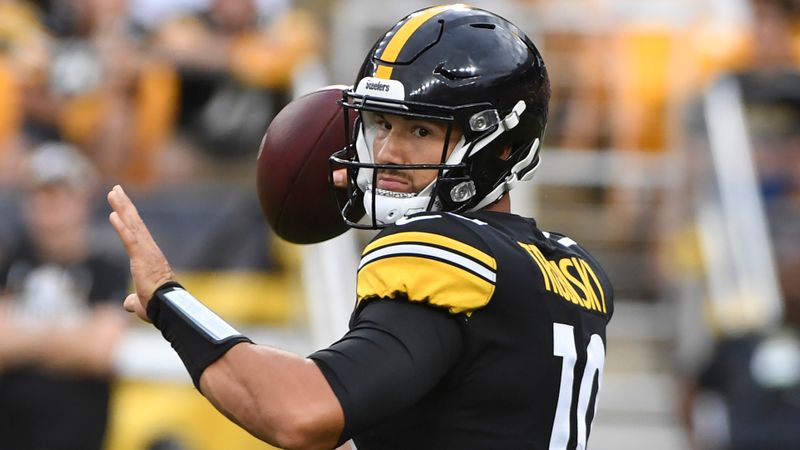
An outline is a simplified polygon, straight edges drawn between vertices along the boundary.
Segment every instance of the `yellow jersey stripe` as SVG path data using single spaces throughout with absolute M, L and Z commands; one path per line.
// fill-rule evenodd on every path
M 439 260 L 416 256 L 399 256 L 375 260 L 358 272 L 357 285 L 357 294 L 358 302 L 370 298 L 393 298 L 400 294 L 407 296 L 410 301 L 427 303 L 436 306 L 446 308 L 451 314 L 468 313 L 487 305 L 495 290 L 495 284 L 460 268 Z
M 375 260 L 388 257 L 393 257 L 414 255 L 436 259 L 448 262 L 450 264 L 461 268 L 481 277 L 490 282 L 494 283 L 496 279 L 495 272 L 476 262 L 457 253 L 444 249 L 427 245 L 409 244 L 397 244 L 395 245 L 383 247 L 372 252 L 362 258 L 359 266 L 359 270 Z
M 497 268 L 496 261 L 493 257 L 478 249 L 463 242 L 448 237 L 433 233 L 421 232 L 403 232 L 390 235 L 377 239 L 366 246 L 362 254 L 362 258 L 373 251 L 383 247 L 398 244 L 425 244 L 434 245 L 452 250 L 468 256 L 494 270 Z
M 427 9 L 419 12 L 411 17 L 407 22 L 400 27 L 384 49 L 379 59 L 389 63 L 395 63 L 402 49 L 413 34 L 417 29 L 434 16 L 444 11 L 458 7 L 465 7 L 465 4 L 455 4 L 453 5 L 445 5 L 433 7 Z M 393 66 L 383 65 L 378 65 L 374 76 L 383 79 L 390 79 L 393 70 Z

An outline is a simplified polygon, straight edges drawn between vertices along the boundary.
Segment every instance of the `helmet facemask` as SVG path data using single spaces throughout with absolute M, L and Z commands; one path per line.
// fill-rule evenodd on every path
M 445 210 L 457 212 L 478 209 L 499 199 L 507 189 L 497 192 L 492 199 L 478 199 L 475 181 L 470 177 L 469 160 L 477 155 L 491 159 L 500 137 L 519 123 L 519 116 L 526 107 L 521 100 L 509 114 L 501 118 L 497 110 L 487 104 L 469 105 L 453 108 L 358 95 L 348 90 L 341 101 L 345 111 L 345 125 L 350 140 L 349 145 L 332 156 L 332 168 L 347 168 L 348 200 L 342 209 L 345 221 L 352 227 L 373 229 L 392 224 L 402 217 L 421 212 Z M 439 163 L 421 164 L 380 164 L 375 162 L 373 145 L 378 125 L 376 117 L 381 114 L 442 123 L 447 127 Z M 378 186 L 378 174 L 382 171 L 404 172 L 413 170 L 438 170 L 437 176 L 419 191 L 407 193 L 389 191 L 373 187 Z M 456 130 L 461 131 L 461 122 L 469 127 L 456 142 L 452 149 L 448 152 Z M 354 131 L 349 129 L 350 114 L 358 114 Z M 496 160 L 501 165 L 505 162 Z
M 448 153 L 454 154 L 464 143 L 464 138 L 457 139 L 457 126 L 448 108 L 433 107 L 434 110 L 422 111 L 409 105 L 398 102 L 356 95 L 352 91 L 346 93 L 342 102 L 348 122 L 350 114 L 359 114 L 348 146 L 333 156 L 333 163 L 347 168 L 348 194 L 348 203 L 343 209 L 343 216 L 349 225 L 359 228 L 379 228 L 393 223 L 401 217 L 420 212 L 440 210 L 436 187 L 440 178 L 454 168 L 464 167 L 463 163 L 448 158 Z M 431 163 L 403 164 L 379 163 L 375 161 L 375 151 L 372 147 L 379 129 L 383 125 L 380 118 L 385 115 L 397 116 L 401 119 L 421 120 L 443 124 L 444 136 L 438 161 Z M 412 171 L 437 171 L 432 180 L 424 186 L 415 186 L 414 192 L 396 192 L 378 188 L 379 173 L 390 174 L 402 179 L 413 179 Z M 358 220 L 358 213 L 367 215 L 366 220 Z M 452 147 L 452 152 L 447 151 Z

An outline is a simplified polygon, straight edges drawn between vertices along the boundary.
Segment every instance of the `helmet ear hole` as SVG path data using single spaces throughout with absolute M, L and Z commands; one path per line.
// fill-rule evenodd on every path
M 490 192 L 500 180 L 497 174 L 504 174 L 514 162 L 510 159 L 513 155 L 513 149 L 510 144 L 496 146 L 491 151 L 479 152 L 472 160 L 472 178 L 478 187 L 478 193 L 483 194 Z M 501 157 L 507 153 L 506 158 Z
M 511 145 L 506 144 L 508 145 L 501 146 L 496 149 L 495 152 L 496 157 L 501 160 L 507 160 L 510 158 L 512 151 Z

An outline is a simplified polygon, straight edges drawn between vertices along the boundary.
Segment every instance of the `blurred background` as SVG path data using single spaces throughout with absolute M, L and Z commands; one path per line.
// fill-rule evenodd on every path
M 0 0 L 0 450 L 51 449 L 168 450 L 269 449 L 227 421 L 196 394 L 179 360 L 155 330 L 117 312 L 129 284 L 125 255 L 106 219 L 105 191 L 114 184 L 123 183 L 187 288 L 256 341 L 305 354 L 334 341 L 344 332 L 352 305 L 359 246 L 371 235 L 352 231 L 324 244 L 297 247 L 272 236 L 261 214 L 255 190 L 255 160 L 260 140 L 271 118 L 292 98 L 328 84 L 350 84 L 367 50 L 378 36 L 407 13 L 431 4 L 415 0 Z M 616 289 L 616 311 L 608 331 L 606 366 L 591 442 L 593 449 L 796 449 L 800 440 L 800 219 L 800 23 L 800 0 L 478 0 L 471 2 L 507 17 L 533 38 L 548 64 L 554 94 L 540 168 L 530 187 L 512 195 L 514 211 L 536 217 L 543 229 L 567 233 L 594 253 L 607 269 Z

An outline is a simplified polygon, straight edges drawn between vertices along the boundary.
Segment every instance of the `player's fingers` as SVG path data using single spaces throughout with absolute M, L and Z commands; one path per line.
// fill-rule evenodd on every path
M 127 227 L 123 222 L 118 212 L 112 211 L 109 216 L 109 221 L 119 237 L 126 249 L 126 250 L 131 251 L 136 241 L 136 237 Z
M 133 238 L 127 242 L 130 245 L 144 244 L 142 245 L 156 246 L 146 226 L 140 216 L 136 207 L 124 191 L 121 186 L 117 185 L 108 193 L 108 202 L 119 217 L 120 221 L 129 232 L 129 236 Z
M 120 185 L 115 185 L 109 193 L 108 198 L 109 203 L 112 207 L 119 215 L 126 227 L 130 229 L 132 233 L 139 234 L 149 235 L 148 231 L 139 215 L 138 210 Z
M 108 194 L 108 201 L 112 208 L 125 218 L 131 217 L 133 211 L 135 213 L 135 208 L 129 197 L 125 194 L 121 186 L 115 185 Z M 125 220 L 126 224 L 129 221 Z
M 346 174 L 347 168 L 343 168 L 341 169 L 337 169 L 332 172 L 333 183 L 335 187 L 342 188 L 347 188 L 347 183 Z

